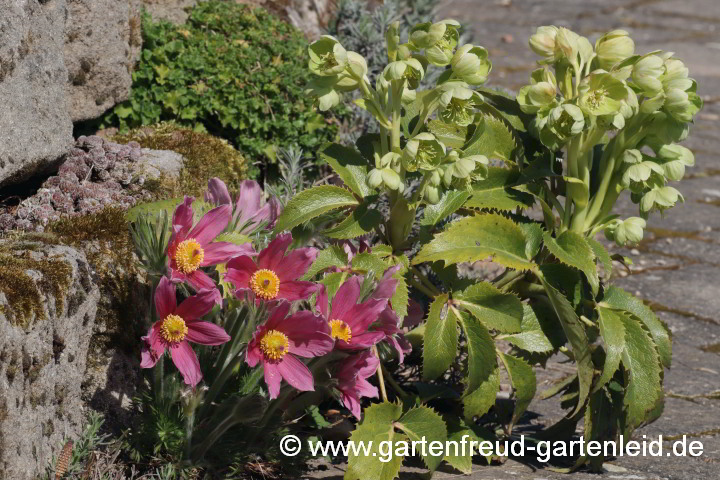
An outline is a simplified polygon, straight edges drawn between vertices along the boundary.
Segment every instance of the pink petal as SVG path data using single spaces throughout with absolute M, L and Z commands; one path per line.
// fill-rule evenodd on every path
M 411 298 L 408 304 L 408 314 L 405 318 L 403 322 L 403 327 L 410 328 L 419 325 L 424 318 L 425 314 L 423 307 L 420 303 L 415 300 Z
M 378 396 L 378 389 L 360 376 L 357 380 L 355 387 L 355 391 L 357 392 L 360 397 L 377 398 Z
M 208 314 L 212 309 L 216 302 L 215 299 L 215 294 L 213 290 L 203 290 L 181 302 L 175 311 L 175 314 L 181 317 L 187 322 L 200 318 Z
M 358 367 L 357 372 L 358 377 L 363 378 L 368 378 L 376 373 L 376 371 L 380 363 L 379 359 L 371 352 L 366 352 L 362 354 L 359 360 L 356 365 Z
M 329 321 L 328 316 L 328 299 L 326 286 L 322 284 L 318 284 L 317 291 L 315 306 L 318 311 L 325 317 L 325 320 Z
M 180 271 L 173 268 L 171 268 L 170 271 L 170 280 L 175 284 L 188 282 L 188 276 Z
M 142 344 L 141 355 L 141 359 L 140 368 L 153 368 L 159 359 L 161 357 L 155 353 L 151 347 L 151 344 L 148 336 L 143 336 L 145 337 L 141 337 Z
M 204 271 L 200 270 L 196 270 L 186 276 L 187 281 L 196 291 L 205 290 L 210 290 L 216 287 L 215 283 Z
M 208 185 L 208 189 L 205 193 L 205 198 L 206 202 L 217 205 L 231 204 L 232 201 L 226 185 L 221 179 L 216 177 L 209 180 Z
M 236 213 L 238 225 L 243 226 L 249 220 L 255 216 L 261 206 L 263 195 L 262 189 L 258 183 L 252 180 L 246 180 L 240 183 L 240 184 L 236 206 Z
M 298 390 L 303 391 L 314 391 L 314 381 L 311 373 L 305 364 L 292 355 L 285 355 L 282 360 L 282 361 L 277 364 L 278 371 L 283 378 L 292 386 Z
M 174 212 L 172 222 L 173 227 L 181 227 L 173 230 L 176 235 L 180 235 L 182 233 L 187 233 L 192 228 L 193 216 L 193 212 L 192 205 L 194 198 L 190 196 L 185 196 L 183 203 L 177 206 Z
M 247 346 L 246 357 L 246 362 L 250 367 L 254 367 L 263 359 L 263 355 L 260 349 L 254 340 Z
M 273 329 L 281 329 L 281 326 L 286 318 L 291 306 L 288 302 L 280 302 L 271 310 L 269 318 L 264 326 L 266 330 Z
M 196 354 L 186 341 L 182 341 L 172 345 L 171 352 L 173 362 L 183 376 L 185 383 L 193 387 L 197 385 L 202 378 L 202 374 Z
M 376 331 L 370 331 L 357 334 L 357 335 L 353 332 L 350 344 L 340 339 L 336 341 L 336 347 L 343 350 L 357 351 L 370 347 L 382 341 L 385 337 L 384 332 Z
M 272 196 L 268 201 L 267 205 L 269 205 L 269 216 L 268 218 L 269 222 L 266 228 L 270 229 L 274 228 L 277 219 L 282 212 L 282 206 L 276 197 Z
M 237 288 L 248 288 L 251 276 L 258 270 L 258 268 L 254 261 L 249 256 L 239 256 L 231 259 L 227 264 L 227 271 L 224 276 L 225 280 L 230 282 Z
M 306 281 L 293 281 L 289 282 L 281 282 L 279 287 L 278 298 L 282 298 L 291 301 L 302 300 L 307 299 L 315 293 L 318 287 L 315 283 Z
M 230 337 L 223 328 L 210 322 L 200 321 L 187 322 L 188 332 L 186 338 L 192 342 L 204 345 L 219 345 L 225 343 L 230 340 Z
M 291 234 L 287 233 L 279 235 L 264 249 L 260 253 L 257 260 L 258 267 L 262 269 L 269 269 L 278 272 L 279 269 L 283 268 L 282 262 L 286 251 L 292 242 L 292 238 Z
M 378 320 L 381 314 L 387 308 L 387 300 L 370 299 L 360 304 L 356 304 L 341 316 L 335 316 L 334 311 L 332 316 L 346 322 L 351 328 L 353 332 L 363 332 L 367 330 L 371 324 Z
M 237 245 L 229 242 L 214 242 L 207 244 L 204 248 L 204 258 L 201 265 L 204 266 L 215 265 L 228 262 L 231 258 L 243 255 L 254 255 L 255 251 L 250 243 L 246 243 L 241 245 Z
M 358 398 L 353 391 L 341 391 L 342 395 L 342 399 L 343 403 L 348 410 L 359 420 L 361 419 L 361 406 Z
M 265 382 L 267 385 L 269 394 L 271 399 L 275 399 L 279 393 L 282 380 L 282 376 L 279 371 L 279 365 L 284 362 L 286 358 L 291 358 L 287 355 L 279 363 L 273 363 L 265 361 L 263 362 L 264 376 Z
M 226 228 L 231 218 L 231 205 L 223 205 L 213 209 L 206 213 L 192 230 L 188 233 L 187 238 L 193 238 L 203 246 L 209 243 Z
M 341 285 L 332 301 L 332 306 L 330 314 L 332 318 L 328 317 L 328 320 L 338 319 L 342 319 L 346 312 L 356 305 L 360 294 L 363 280 L 362 277 L 354 276 Z
M 292 251 L 283 259 L 276 272 L 281 281 L 290 281 L 295 280 L 303 276 L 307 271 L 315 260 L 318 254 L 318 250 L 314 248 L 301 248 Z
M 303 357 L 309 357 L 320 356 L 330 352 L 333 348 L 334 342 L 330 334 L 330 328 L 327 322 L 323 317 L 315 315 L 311 312 L 307 311 L 300 311 L 286 318 L 276 327 L 286 335 L 290 341 L 290 345 L 289 349 L 290 353 Z
M 157 314 L 157 318 L 162 320 L 172 313 L 176 310 L 176 290 L 174 285 L 167 277 L 163 276 L 160 280 L 155 292 L 155 306 Z
M 381 299 L 390 299 L 395 292 L 398 280 L 391 277 L 403 267 L 399 264 L 387 269 L 372 295 L 372 298 Z

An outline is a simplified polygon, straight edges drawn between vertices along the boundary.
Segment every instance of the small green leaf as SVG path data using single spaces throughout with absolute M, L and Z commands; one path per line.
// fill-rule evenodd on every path
M 658 354 L 652 339 L 642 322 L 633 317 L 627 316 L 622 316 L 625 327 L 625 347 L 623 354 L 622 361 L 626 371 L 626 382 L 625 403 L 627 410 L 627 426 L 632 430 L 647 421 L 650 413 L 663 398 L 662 375 L 662 368 Z
M 615 286 L 610 286 L 605 292 L 603 301 L 613 307 L 628 311 L 641 320 L 650 333 L 658 350 L 663 366 L 669 368 L 671 363 L 672 355 L 672 345 L 668 328 L 654 313 L 651 309 L 647 306 L 638 298 Z
M 507 371 L 514 389 L 515 393 L 516 402 L 511 421 L 511 425 L 516 424 L 531 402 L 536 392 L 536 375 L 531 365 L 530 365 L 522 359 L 501 352 L 500 357 Z
M 319 252 L 314 262 L 303 277 L 303 280 L 309 280 L 319 273 L 331 267 L 345 267 L 348 262 L 348 255 L 342 247 L 336 245 L 332 245 Z
M 390 301 L 393 309 L 399 318 L 402 319 L 408 314 L 409 294 L 409 289 L 404 275 L 399 271 L 394 274 L 393 276 L 397 281 L 396 289 Z
M 583 236 L 577 233 L 568 230 L 559 235 L 556 239 L 548 232 L 545 233 L 543 239 L 546 247 L 558 260 L 583 272 L 586 276 L 594 293 L 597 294 L 599 287 L 599 280 L 597 270 L 594 261 L 594 254 L 591 247 Z
M 278 219 L 274 231 L 279 232 L 291 229 L 296 226 L 332 210 L 345 207 L 356 206 L 360 203 L 351 192 L 343 188 L 334 186 L 324 185 L 305 190 L 295 195 L 289 202 Z
M 466 207 L 479 209 L 488 208 L 506 211 L 510 211 L 519 208 L 523 209 L 531 207 L 534 202 L 533 195 L 512 187 L 517 187 L 520 174 L 519 170 L 492 166 L 488 168 L 488 175 L 486 179 L 474 183 L 471 198 L 466 202 Z
M 395 432 L 394 423 L 402 416 L 402 405 L 385 402 L 372 405 L 365 410 L 363 419 L 352 433 L 349 439 L 357 445 L 364 443 L 369 450 L 356 455 L 350 450 L 348 457 L 348 466 L 345 476 L 345 480 L 393 480 L 398 474 L 403 461 L 404 457 L 395 455 L 394 442 L 409 440 L 405 435 Z M 382 442 L 391 442 L 392 447 L 389 452 L 384 451 L 387 444 Z
M 540 278 L 552 305 L 559 319 L 572 350 L 577 366 L 577 371 L 579 383 L 579 398 L 574 414 L 580 411 L 584 406 L 590 391 L 594 375 L 594 371 L 588 337 L 582 324 L 571 304 L 564 295 L 546 280 L 544 276 Z
M 593 251 L 595 257 L 602 266 L 604 271 L 604 279 L 607 281 L 611 277 L 612 271 L 612 259 L 609 253 L 605 247 L 598 241 L 593 238 L 586 238 L 587 241 Z
M 488 282 L 480 282 L 469 287 L 463 291 L 454 294 L 453 302 L 470 312 L 487 327 L 505 333 L 521 332 L 521 323 L 523 316 L 523 306 L 519 298 L 510 293 L 504 293 Z
M 600 331 L 605 347 L 605 351 L 606 355 L 602 374 L 595 384 L 594 391 L 597 391 L 610 381 L 620 365 L 625 344 L 625 336 L 624 317 L 628 315 L 625 311 L 598 306 L 597 308 Z
M 351 262 L 352 269 L 364 272 L 373 271 L 379 278 L 387 268 L 387 265 L 383 259 L 372 253 L 363 252 L 354 256 Z
M 469 192 L 458 190 L 448 190 L 443 196 L 437 204 L 425 206 L 424 216 L 420 223 L 423 226 L 432 226 L 447 218 L 461 207 L 470 196 Z
M 342 284 L 347 276 L 347 272 L 336 272 L 325 275 L 318 283 L 325 285 L 327 292 L 328 298 L 332 298 L 336 293 L 339 288 Z
M 356 194 L 361 197 L 365 197 L 371 195 L 373 190 L 367 185 L 366 180 L 369 169 L 368 161 L 364 158 L 360 152 L 353 148 L 346 147 L 333 143 L 327 145 L 320 150 L 318 154 L 321 160 L 326 161 L 348 187 Z
M 423 345 L 423 379 L 430 380 L 437 378 L 445 372 L 455 359 L 457 355 L 458 332 L 457 327 L 457 316 L 445 307 L 449 298 L 447 294 L 442 294 L 435 298 L 430 307 L 427 319 Z
M 419 406 L 411 409 L 400 418 L 396 423 L 396 427 L 404 432 L 410 440 L 418 442 L 426 440 L 429 443 L 435 441 L 442 442 L 444 449 L 447 438 L 447 430 L 444 420 L 432 409 L 425 406 Z M 421 451 L 421 455 L 426 465 L 431 472 L 435 471 L 442 461 L 443 457 L 430 455 L 430 454 L 423 456 Z
M 373 208 L 369 208 L 363 204 L 356 208 L 344 219 L 332 228 L 322 232 L 329 237 L 337 239 L 352 239 L 366 234 L 370 232 L 383 221 L 383 215 L 377 210 Z
M 507 163 L 511 163 L 521 146 L 515 138 L 505 122 L 491 114 L 483 114 L 483 123 L 479 123 L 471 139 L 463 150 L 466 155 L 483 155 L 489 158 L 495 158 L 503 160 Z
M 553 351 L 555 347 L 551 341 L 546 335 L 543 330 L 537 315 L 533 308 L 529 305 L 523 304 L 523 317 L 520 332 L 503 338 L 521 349 L 533 353 L 545 353 Z
M 472 392 L 463 396 L 462 400 L 464 407 L 463 411 L 466 421 L 473 421 L 474 417 L 478 417 L 483 415 L 489 411 L 495 404 L 500 385 L 499 368 L 496 362 L 492 366 L 491 372 L 481 385 Z

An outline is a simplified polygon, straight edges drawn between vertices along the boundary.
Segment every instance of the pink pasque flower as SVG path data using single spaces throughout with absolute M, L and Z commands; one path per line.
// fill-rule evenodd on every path
M 302 391 L 314 391 L 314 382 L 310 369 L 296 357 L 307 358 L 324 355 L 332 351 L 333 345 L 329 327 L 323 319 L 309 311 L 300 311 L 288 317 L 291 303 L 281 302 L 271 311 L 269 319 L 265 324 L 258 327 L 247 348 L 246 361 L 251 368 L 262 362 L 265 380 L 272 400 L 278 396 L 283 379 L 296 389 Z
M 340 286 L 329 307 L 327 293 L 324 287 L 318 293 L 316 306 L 325 318 L 331 330 L 331 335 L 336 341 L 336 348 L 343 350 L 362 350 L 376 344 L 385 337 L 385 333 L 381 331 L 370 331 L 369 327 L 377 320 L 380 314 L 387 307 L 387 299 L 371 299 L 359 304 L 357 302 L 361 293 L 362 277 L 354 276 Z
M 231 339 L 220 326 L 199 319 L 209 313 L 215 304 L 214 290 L 202 290 L 196 295 L 187 298 L 178 306 L 176 302 L 176 288 L 167 277 L 162 277 L 155 292 L 155 307 L 159 320 L 154 323 L 146 337 L 142 337 L 144 345 L 141 355 L 141 368 L 153 368 L 160 357 L 169 349 L 173 362 L 183 376 L 185 383 L 193 387 L 203 378 L 197 357 L 188 341 L 204 345 L 220 345 Z
M 338 363 L 339 367 L 335 370 L 334 375 L 338 383 L 336 387 L 341 393 L 343 403 L 359 421 L 361 417 L 361 408 L 360 401 L 361 397 L 378 398 L 378 389 L 366 380 L 375 373 L 379 365 L 379 360 L 369 350 L 365 352 L 352 356 Z
M 282 209 L 276 198 L 271 196 L 267 202 L 263 202 L 263 191 L 259 184 L 253 180 L 244 180 L 240 185 L 232 218 L 232 223 L 234 230 L 240 233 L 249 234 L 261 228 L 272 229 Z M 205 200 L 217 206 L 231 204 L 232 200 L 226 185 L 220 178 L 211 178 L 208 183 L 208 189 L 205 193 Z
M 246 291 L 252 291 L 258 300 L 269 301 L 277 299 L 292 301 L 309 298 L 317 289 L 317 285 L 312 282 L 299 280 L 307 271 L 317 256 L 318 252 L 315 248 L 302 248 L 294 250 L 286 255 L 287 250 L 292 242 L 292 236 L 288 234 L 281 234 L 276 237 L 266 248 L 262 250 L 255 261 L 251 257 L 246 255 L 233 258 L 228 264 L 224 279 L 232 283 L 236 289 L 235 296 L 240 296 Z
M 392 277 L 403 267 L 400 265 L 396 265 L 387 269 L 378 284 L 370 298 L 386 299 L 388 304 L 384 311 L 380 314 L 378 321 L 373 327 L 374 330 L 383 332 L 384 336 L 381 341 L 386 342 L 396 350 L 400 364 L 404 362 L 404 356 L 412 350 L 410 343 L 405 339 L 403 330 L 399 326 L 400 322 L 398 317 L 392 307 L 390 300 L 394 294 L 397 287 L 398 280 Z M 415 309 L 411 313 L 416 314 Z
M 212 209 L 203 216 L 193 228 L 193 211 L 192 207 L 193 197 L 186 196 L 183 203 L 176 208 L 172 221 L 172 234 L 168 247 L 169 266 L 171 273 L 170 279 L 175 283 L 188 282 L 197 290 L 210 289 L 216 289 L 215 282 L 204 272 L 199 268 L 224 263 L 237 255 L 251 255 L 255 253 L 250 243 L 239 245 L 228 242 L 212 242 L 225 229 L 230 220 L 230 205 L 225 205 Z

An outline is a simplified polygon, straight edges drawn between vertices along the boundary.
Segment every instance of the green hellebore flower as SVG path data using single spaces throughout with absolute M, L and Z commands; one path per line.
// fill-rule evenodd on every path
M 690 149 L 677 144 L 666 144 L 659 148 L 656 152 L 658 159 L 662 162 L 661 165 L 664 171 L 665 176 L 670 180 L 678 181 L 682 179 L 685 173 L 685 166 L 694 166 L 695 162 L 694 155 Z
M 424 190 L 423 195 L 426 201 L 430 204 L 434 205 L 438 203 L 442 197 L 442 193 L 440 188 L 432 185 L 426 185 Z
M 488 76 L 492 68 L 492 64 L 488 57 L 488 51 L 483 47 L 466 44 L 459 48 L 455 53 L 450 63 L 455 76 L 460 79 L 471 85 L 480 85 L 486 82 Z
M 663 88 L 660 78 L 665 72 L 664 60 L 659 56 L 652 53 L 642 57 L 634 64 L 631 76 L 632 81 L 648 96 L 654 96 L 661 92 Z
M 631 217 L 624 220 L 616 220 L 605 228 L 605 235 L 608 240 L 615 241 L 618 246 L 624 246 L 628 244 L 636 244 L 643 240 L 643 231 L 646 226 L 646 221 L 639 217 Z
M 427 27 L 427 33 L 423 33 L 423 29 L 411 30 L 410 39 L 412 44 L 424 49 L 429 62 L 437 66 L 445 66 L 451 63 L 459 38 L 459 30 L 460 24 L 454 20 L 444 20 L 438 23 L 444 26 L 442 34 L 438 39 L 437 34 L 443 29 L 440 27 L 434 27 L 439 24 L 433 24 Z
M 666 98 L 665 93 L 661 91 L 653 97 L 644 99 L 640 106 L 640 110 L 642 113 L 649 114 L 654 112 L 660 109 L 665 104 Z
M 677 120 L 681 122 L 690 122 L 699 109 L 699 99 L 694 92 L 686 92 L 676 88 L 670 88 L 666 93 L 666 99 L 663 108 L 664 110 Z
M 637 164 L 643 161 L 643 154 L 639 150 L 635 149 L 629 149 L 624 151 L 621 157 L 624 163 L 631 164 Z
M 591 74 L 579 88 L 578 106 L 587 113 L 596 116 L 612 114 L 618 113 L 622 105 L 621 101 L 626 99 L 628 93 L 624 83 L 606 72 L 598 71 Z
M 553 63 L 557 60 L 556 53 L 556 39 L 558 31 L 558 28 L 554 26 L 542 26 L 537 28 L 536 33 L 531 36 L 529 40 L 529 47 L 537 54 L 545 59 L 539 63 Z
M 586 38 L 564 27 L 560 27 L 555 38 L 555 59 L 565 58 L 572 65 L 579 68 L 580 64 L 585 64 L 591 60 L 594 54 L 592 45 Z
M 346 51 L 334 36 L 324 35 L 312 43 L 308 48 L 310 58 L 309 63 L 309 69 L 314 73 L 321 76 L 334 76 L 344 71 L 348 64 L 348 56 Z
M 643 195 L 640 201 L 640 210 L 642 214 L 647 214 L 654 210 L 663 211 L 674 206 L 679 201 L 684 202 L 684 198 L 680 192 L 674 188 L 669 186 L 663 186 L 654 188 Z
M 378 159 L 376 156 L 376 167 L 379 168 L 393 167 L 399 164 L 401 156 L 400 154 L 393 152 L 389 152 Z
M 431 171 L 438 167 L 444 158 L 446 153 L 445 145 L 437 140 L 433 134 L 424 132 L 417 135 L 408 141 L 403 151 L 402 164 L 408 172 L 413 172 L 419 170 Z
M 573 104 L 565 103 L 551 110 L 549 115 L 547 124 L 554 134 L 563 140 L 573 137 L 583 131 L 585 124 L 585 119 L 582 110 Z
M 342 96 L 336 88 L 336 87 L 341 77 L 337 76 L 331 77 L 324 76 L 320 77 L 315 77 L 309 82 L 308 87 L 305 91 L 305 94 L 315 98 L 318 104 L 318 108 L 322 111 L 327 111 L 340 103 Z
M 352 51 L 348 51 L 347 53 L 349 72 L 355 79 L 360 80 L 364 78 L 367 74 L 368 70 L 367 63 L 364 57 L 357 53 Z
M 418 50 L 422 49 L 429 48 L 439 41 L 444 35 L 447 29 L 447 24 L 444 22 L 430 23 L 432 22 L 426 22 L 418 24 L 411 28 L 409 35 L 409 39 L 411 46 Z
M 629 32 L 622 30 L 614 30 L 605 34 L 596 41 L 595 48 L 596 56 L 599 68 L 609 70 L 615 65 L 633 55 L 635 46 L 633 41 L 629 36 Z
M 521 88 L 516 97 L 518 103 L 522 111 L 530 114 L 535 113 L 555 101 L 557 93 L 557 88 L 553 83 L 542 81 L 531 85 L 527 85 Z
M 629 188 L 632 192 L 640 193 L 648 187 L 651 187 L 664 184 L 664 170 L 660 165 L 650 160 L 646 160 L 628 166 L 623 174 L 621 182 L 624 187 Z
M 397 190 L 401 193 L 404 189 L 404 185 L 398 173 L 390 168 L 377 168 L 370 171 L 367 178 L 367 184 L 372 188 L 377 188 L 383 185 L 391 190 Z
M 466 157 L 458 158 L 452 163 L 446 166 L 444 171 L 443 180 L 445 186 L 450 187 L 454 178 L 464 179 L 469 178 L 476 168 L 477 164 L 486 165 L 489 163 L 488 158 L 483 155 L 471 155 Z
M 666 91 L 672 88 L 676 88 L 681 90 L 686 91 L 693 87 L 693 79 L 688 78 L 689 70 L 680 59 L 670 58 L 665 60 L 665 74 L 661 76 L 661 80 L 663 87 Z
M 446 123 L 462 126 L 470 125 L 474 121 L 475 113 L 475 109 L 478 104 L 482 103 L 483 99 L 479 93 L 469 89 L 467 85 L 463 82 L 448 82 L 438 87 L 442 93 L 439 99 L 440 106 L 439 117 Z
M 388 81 L 397 80 L 407 80 L 407 84 L 408 88 L 413 90 L 417 88 L 425 73 L 425 69 L 421 61 L 416 58 L 410 58 L 406 60 L 399 60 L 388 64 L 385 68 L 383 74 L 383 78 Z

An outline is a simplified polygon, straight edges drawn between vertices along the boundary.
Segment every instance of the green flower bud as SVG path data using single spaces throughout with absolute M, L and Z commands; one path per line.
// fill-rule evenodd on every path
M 351 74 L 355 79 L 360 80 L 364 78 L 367 74 L 368 70 L 367 63 L 364 57 L 357 53 L 352 51 L 348 51 L 347 54 L 349 70 Z
M 665 62 L 665 73 L 661 78 L 664 90 L 675 88 L 686 91 L 693 87 L 693 79 L 688 78 L 689 70 L 681 60 L 673 58 L 668 58 Z
M 690 149 L 677 144 L 666 144 L 659 148 L 656 153 L 660 161 L 666 177 L 670 180 L 678 181 L 682 179 L 685 173 L 685 167 L 690 166 L 694 166 L 695 162 L 694 155 Z
M 377 160 L 376 156 L 376 168 L 384 168 L 393 166 L 398 164 L 401 156 L 397 153 L 393 152 L 389 152 Z
M 625 118 L 622 113 L 618 113 L 614 114 L 604 115 L 597 117 L 597 125 L 606 130 L 618 130 L 622 129 L 625 125 Z
M 322 111 L 326 111 L 339 104 L 342 98 L 341 94 L 335 89 L 340 78 L 339 76 L 331 77 L 322 76 L 324 77 L 314 77 L 309 83 L 305 93 L 307 95 L 315 98 L 318 104 L 318 108 Z
M 410 58 L 406 60 L 399 60 L 388 64 L 385 68 L 383 74 L 383 78 L 388 81 L 397 80 L 406 80 L 408 88 L 413 90 L 417 88 L 424 75 L 425 70 L 420 60 L 414 58 Z
M 564 27 L 560 27 L 555 38 L 555 59 L 564 58 L 572 65 L 579 66 L 581 62 L 584 64 L 590 61 L 594 54 L 592 46 L 587 39 Z
M 417 49 L 421 49 L 430 48 L 442 39 L 447 29 L 447 24 L 443 22 L 434 23 L 428 22 L 418 24 L 410 30 L 409 38 L 411 45 Z
M 583 81 L 579 88 L 578 106 L 586 113 L 597 116 L 612 114 L 619 112 L 622 105 L 621 101 L 627 98 L 628 92 L 623 82 L 618 80 L 608 73 L 602 71 L 598 71 L 593 73 Z
M 623 174 L 621 182 L 624 187 L 628 188 L 632 191 L 638 193 L 649 187 L 664 184 L 664 170 L 660 165 L 650 160 L 646 160 L 628 166 Z
M 675 119 L 682 122 L 690 122 L 697 111 L 691 102 L 689 94 L 686 92 L 676 88 L 671 88 L 666 92 L 667 96 L 663 108 L 667 112 Z
M 650 54 L 641 58 L 634 64 L 631 76 L 632 81 L 648 96 L 653 96 L 661 92 L 663 87 L 660 77 L 665 72 L 664 61 L 661 57 L 657 55 Z
M 644 219 L 637 217 L 631 217 L 624 220 L 616 220 L 605 229 L 605 234 L 608 239 L 615 241 L 617 245 L 622 246 L 629 244 L 636 244 L 643 240 L 643 231 L 646 226 L 646 222 Z
M 366 181 L 368 186 L 374 189 L 379 187 L 383 183 L 382 172 L 377 168 L 371 170 L 368 174 L 368 176 Z
M 568 139 L 582 132 L 585 126 L 585 119 L 582 110 L 576 106 L 568 103 L 565 103 L 553 109 L 548 116 L 548 120 L 547 125 L 560 139 Z
M 383 182 L 387 188 L 393 190 L 397 190 L 401 192 L 404 190 L 404 185 L 402 180 L 398 173 L 394 170 L 390 168 L 385 168 L 381 170 Z
M 445 30 L 440 38 L 429 46 L 420 48 L 425 48 L 425 54 L 429 62 L 437 66 L 445 66 L 450 64 L 459 40 L 459 29 L 460 25 L 457 21 L 451 20 L 442 20 L 441 24 L 445 25 Z M 414 39 L 411 32 L 411 42 L 417 45 Z
M 623 152 L 622 157 L 623 162 L 629 164 L 635 164 L 639 163 L 643 161 L 643 155 L 639 150 L 635 149 L 628 149 Z
M 402 161 L 403 165 L 408 172 L 413 172 L 419 170 L 431 171 L 438 167 L 445 157 L 446 151 L 445 147 L 433 134 L 424 132 L 417 135 L 408 141 L 403 151 Z
M 529 85 L 521 88 L 516 97 L 520 107 L 523 112 L 532 114 L 549 105 L 556 100 L 557 90 L 554 84 L 545 81 Z
M 334 76 L 344 71 L 348 63 L 348 56 L 346 51 L 338 41 L 333 36 L 325 35 L 310 44 L 308 49 L 310 57 L 309 64 L 309 69 L 314 73 L 321 76 Z
M 684 202 L 684 198 L 679 191 L 672 187 L 668 186 L 654 188 L 643 195 L 640 201 L 640 210 L 642 214 L 647 214 L 655 210 L 659 211 L 663 211 L 674 206 L 679 201 Z
M 488 57 L 488 53 L 486 49 L 482 47 L 466 44 L 459 48 L 452 58 L 451 62 L 452 70 L 457 78 L 471 85 L 480 85 L 486 82 L 488 76 L 492 68 L 492 64 Z
M 437 169 L 433 170 L 430 177 L 429 184 L 434 186 L 438 186 L 440 185 L 442 181 L 442 177 L 439 170 Z
M 438 204 L 442 196 L 439 188 L 435 186 L 430 185 L 426 185 L 424 192 L 424 197 L 426 201 L 430 204 Z
M 439 100 L 440 107 L 439 116 L 444 122 L 461 126 L 466 126 L 471 124 L 474 120 L 476 106 L 482 103 L 483 99 L 479 93 L 469 89 L 467 85 L 463 82 L 447 82 L 438 87 L 442 93 Z
M 538 55 L 546 59 L 540 63 L 553 63 L 556 59 L 556 37 L 558 32 L 558 28 L 554 26 L 542 26 L 537 28 L 536 33 L 531 36 L 529 42 L 530 48 Z
M 623 30 L 614 30 L 607 33 L 598 39 L 595 45 L 595 50 L 599 68 L 609 70 L 618 63 L 633 55 L 635 46 L 633 41 L 629 36 L 628 32 Z

